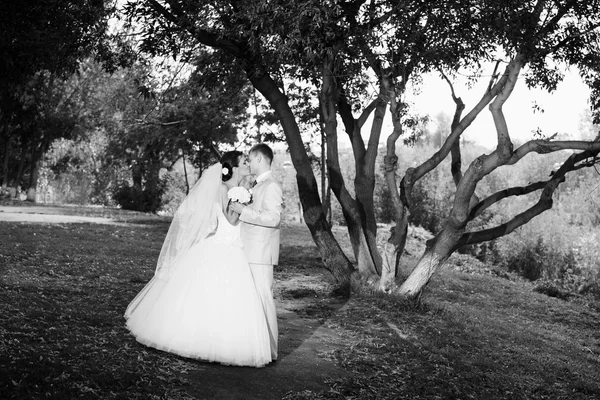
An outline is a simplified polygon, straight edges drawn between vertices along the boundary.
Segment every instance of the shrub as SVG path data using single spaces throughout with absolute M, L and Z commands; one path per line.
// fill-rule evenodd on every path
M 131 210 L 135 211 L 156 213 L 162 207 L 162 196 L 164 192 L 164 183 L 161 183 L 154 189 L 145 188 L 141 190 L 134 187 L 126 183 L 119 185 L 113 194 L 114 201 L 125 210 Z

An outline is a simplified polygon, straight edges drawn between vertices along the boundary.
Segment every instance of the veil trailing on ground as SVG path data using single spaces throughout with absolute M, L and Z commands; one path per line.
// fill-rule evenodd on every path
M 219 207 L 222 167 L 221 163 L 216 163 L 205 171 L 176 211 L 161 249 L 155 272 L 155 277 L 165 279 L 169 277 L 177 264 L 178 259 L 184 255 L 191 246 L 204 238 L 217 228 L 217 216 L 215 207 Z

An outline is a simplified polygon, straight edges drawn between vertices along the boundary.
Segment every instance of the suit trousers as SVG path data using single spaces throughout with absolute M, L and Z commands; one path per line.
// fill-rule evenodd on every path
M 256 288 L 262 302 L 268 325 L 271 341 L 271 352 L 273 361 L 277 359 L 278 341 L 278 331 L 276 307 L 273 294 L 273 265 L 267 264 L 256 264 L 250 263 L 249 265 L 253 276 Z

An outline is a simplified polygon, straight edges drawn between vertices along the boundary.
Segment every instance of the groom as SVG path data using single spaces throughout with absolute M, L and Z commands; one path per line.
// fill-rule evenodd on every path
M 273 265 L 277 265 L 279 253 L 280 235 L 280 219 L 283 200 L 281 186 L 272 178 L 271 165 L 273 158 L 273 151 L 269 146 L 263 143 L 255 144 L 250 150 L 249 157 L 250 172 L 256 175 L 256 182 L 252 190 L 252 201 L 248 206 L 237 202 L 231 204 L 231 209 L 240 214 L 241 226 L 241 234 L 245 252 L 254 278 L 255 284 L 261 298 L 267 319 L 271 341 L 271 352 L 273 361 L 277 359 L 278 328 L 275 302 L 273 296 Z

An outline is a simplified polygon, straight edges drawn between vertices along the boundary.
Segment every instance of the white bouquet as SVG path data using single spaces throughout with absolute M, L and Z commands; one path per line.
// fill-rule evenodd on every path
M 229 199 L 232 201 L 241 203 L 242 204 L 247 204 L 251 202 L 252 198 L 251 191 L 241 186 L 237 186 L 230 189 L 227 194 Z

